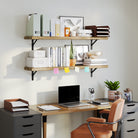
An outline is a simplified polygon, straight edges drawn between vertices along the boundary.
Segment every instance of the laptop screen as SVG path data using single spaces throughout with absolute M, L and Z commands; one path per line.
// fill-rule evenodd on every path
M 73 85 L 71 86 L 62 86 L 58 87 L 58 102 L 60 103 L 75 102 L 79 102 L 80 100 L 80 85 Z

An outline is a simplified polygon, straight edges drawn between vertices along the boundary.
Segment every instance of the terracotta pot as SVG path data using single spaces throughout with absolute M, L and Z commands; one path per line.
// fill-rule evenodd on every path
M 115 93 L 118 91 L 116 90 L 108 90 L 108 98 L 109 100 L 113 100 L 114 102 L 115 98 Z
M 70 66 L 75 66 L 76 62 L 76 59 L 70 59 Z

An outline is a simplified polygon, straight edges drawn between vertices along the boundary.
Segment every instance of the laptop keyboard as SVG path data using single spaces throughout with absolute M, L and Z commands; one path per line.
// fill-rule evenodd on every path
M 64 103 L 63 105 L 70 107 L 80 106 L 89 105 L 88 103 L 76 102 L 78 103 Z

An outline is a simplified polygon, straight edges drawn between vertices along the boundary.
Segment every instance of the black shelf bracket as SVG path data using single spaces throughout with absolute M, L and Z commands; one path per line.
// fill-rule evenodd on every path
M 97 70 L 97 68 L 92 69 L 94 68 L 91 68 L 90 74 L 91 72 L 91 77 L 93 77 L 93 72 Z
M 36 71 L 32 71 L 32 82 L 34 79 L 34 75 L 38 72 Z
M 93 49 L 93 45 L 98 41 L 96 40 L 91 40 L 91 45 L 90 43 L 91 47 L 91 51 Z
M 34 46 L 37 41 L 37 39 L 32 39 L 32 50 L 34 50 Z

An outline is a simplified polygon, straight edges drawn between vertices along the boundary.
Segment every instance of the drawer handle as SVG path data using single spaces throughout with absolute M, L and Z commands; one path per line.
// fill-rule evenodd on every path
M 133 121 L 135 121 L 135 119 L 131 119 L 127 120 L 128 122 Z
M 135 106 L 135 104 L 129 104 L 126 106 Z
M 28 116 L 24 116 L 21 118 L 32 118 L 34 116 L 32 115 Z
M 30 124 L 26 125 L 23 125 L 23 127 L 30 127 L 34 125 L 35 124 Z
M 126 132 L 134 132 L 136 130 L 129 130 Z
M 30 133 L 26 134 L 22 134 L 23 136 L 27 136 L 35 134 L 33 133 Z
M 136 112 L 127 112 L 127 114 L 134 114 Z

